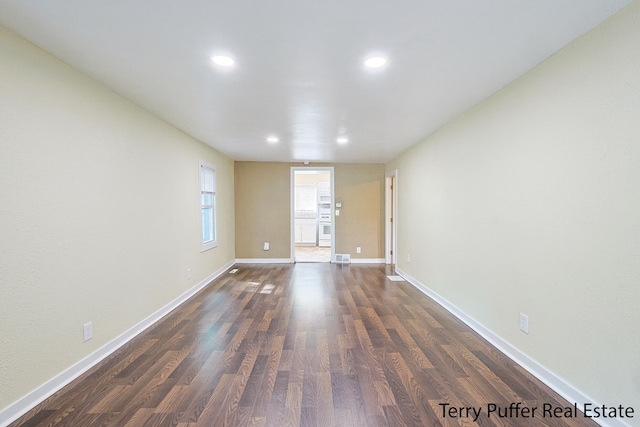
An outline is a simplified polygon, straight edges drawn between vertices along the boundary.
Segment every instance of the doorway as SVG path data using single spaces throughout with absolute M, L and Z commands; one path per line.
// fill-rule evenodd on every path
M 332 262 L 334 255 L 334 240 L 335 240 L 333 207 L 334 203 L 334 196 L 333 167 L 291 167 L 291 251 L 294 262 Z
M 397 170 L 394 170 L 386 174 L 385 185 L 385 232 L 386 236 L 385 255 L 385 264 L 395 265 L 397 257 Z

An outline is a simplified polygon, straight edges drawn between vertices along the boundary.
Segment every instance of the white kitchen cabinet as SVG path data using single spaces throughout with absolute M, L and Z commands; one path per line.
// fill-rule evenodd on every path
M 316 245 L 317 230 L 316 223 L 316 219 L 306 218 L 296 218 L 295 221 L 295 243 L 301 245 Z

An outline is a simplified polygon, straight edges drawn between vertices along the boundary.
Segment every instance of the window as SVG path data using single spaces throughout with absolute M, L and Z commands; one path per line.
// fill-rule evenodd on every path
M 295 199 L 294 197 L 295 204 L 295 210 L 299 212 L 306 211 L 316 212 L 317 210 L 316 189 L 316 185 L 295 185 Z
M 201 251 L 207 250 L 217 246 L 216 219 L 216 173 L 215 166 L 200 160 L 200 194 L 201 206 L 202 242 Z

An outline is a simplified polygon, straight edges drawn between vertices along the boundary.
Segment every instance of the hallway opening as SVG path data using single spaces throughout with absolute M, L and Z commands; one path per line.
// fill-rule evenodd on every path
M 291 208 L 291 252 L 295 262 L 331 262 L 333 258 L 334 238 L 333 226 L 334 222 L 333 211 L 333 167 L 313 168 L 301 168 L 291 167 L 291 193 L 292 197 Z

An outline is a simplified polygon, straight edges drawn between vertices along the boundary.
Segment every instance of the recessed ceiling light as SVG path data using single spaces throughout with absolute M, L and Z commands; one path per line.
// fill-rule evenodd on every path
M 275 136 L 271 136 L 267 137 L 267 142 L 271 143 L 275 143 L 279 142 L 279 138 Z
M 338 137 L 336 141 L 340 144 L 345 144 L 349 142 L 348 138 L 346 137 Z
M 235 61 L 232 57 L 225 55 L 215 55 L 211 57 L 212 62 L 216 65 L 227 68 L 233 67 L 235 65 Z
M 369 68 L 376 69 L 376 68 L 380 68 L 386 65 L 387 61 L 386 57 L 380 56 L 372 56 L 368 58 L 364 61 L 364 65 Z

